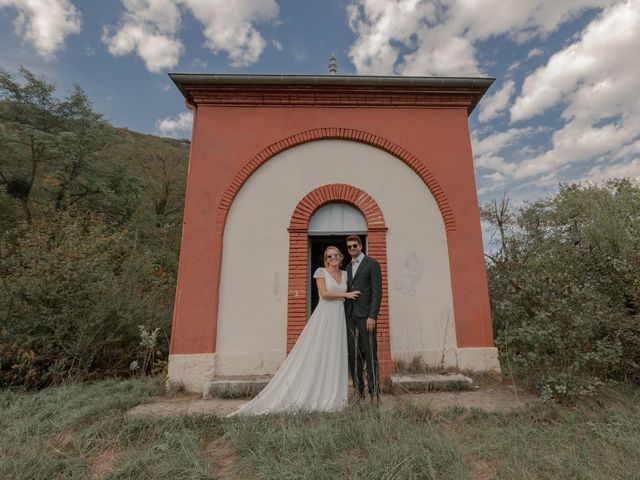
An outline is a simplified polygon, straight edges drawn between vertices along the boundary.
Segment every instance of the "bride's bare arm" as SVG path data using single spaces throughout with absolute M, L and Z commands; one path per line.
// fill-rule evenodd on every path
M 320 297 L 325 300 L 351 299 L 356 299 L 360 295 L 360 291 L 346 292 L 329 292 L 326 287 L 325 278 L 316 278 L 316 281 Z

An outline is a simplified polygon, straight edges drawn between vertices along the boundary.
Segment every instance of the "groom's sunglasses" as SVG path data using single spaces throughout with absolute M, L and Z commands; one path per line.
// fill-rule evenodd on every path
M 347 245 L 347 247 L 349 250 L 353 249 L 357 249 L 359 245 L 357 244 L 350 244 L 352 245 Z

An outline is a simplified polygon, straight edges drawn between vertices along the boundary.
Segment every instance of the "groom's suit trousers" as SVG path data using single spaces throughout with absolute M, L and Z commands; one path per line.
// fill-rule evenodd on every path
M 370 332 L 366 328 L 366 323 L 367 317 L 350 317 L 347 318 L 347 332 L 348 354 L 349 371 L 354 385 L 359 394 L 364 394 L 364 369 L 366 366 L 368 391 L 371 396 L 379 394 L 379 375 L 376 330 Z

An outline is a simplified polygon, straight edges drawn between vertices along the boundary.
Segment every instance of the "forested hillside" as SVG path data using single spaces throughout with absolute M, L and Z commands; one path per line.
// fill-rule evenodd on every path
M 40 387 L 63 380 L 88 378 L 109 374 L 161 370 L 167 354 L 181 230 L 182 211 L 189 146 L 188 141 L 160 138 L 115 128 L 96 112 L 80 86 L 64 97 L 54 87 L 23 68 L 19 79 L 1 71 L 0 81 L 0 386 Z

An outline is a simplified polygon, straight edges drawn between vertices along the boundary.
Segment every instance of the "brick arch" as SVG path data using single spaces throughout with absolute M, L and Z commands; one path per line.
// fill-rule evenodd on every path
M 251 159 L 239 172 L 225 190 L 218 206 L 218 223 L 219 233 L 222 233 L 230 207 L 236 195 L 251 175 L 265 162 L 279 153 L 293 147 L 316 140 L 337 139 L 354 141 L 370 145 L 385 151 L 401 160 L 408 166 L 420 177 L 436 200 L 443 219 L 447 236 L 456 230 L 456 224 L 451 206 L 445 193 L 435 177 L 424 164 L 404 148 L 377 135 L 358 130 L 345 128 L 318 128 L 299 133 L 286 138 L 266 147 Z
M 393 372 L 390 347 L 388 297 L 386 239 L 387 229 L 382 211 L 375 200 L 363 190 L 347 184 L 329 184 L 314 189 L 299 201 L 292 215 L 289 227 L 289 262 L 287 324 L 287 353 L 291 350 L 306 323 L 307 317 L 308 265 L 308 226 L 311 218 L 318 209 L 329 203 L 342 203 L 352 206 L 362 213 L 367 223 L 368 235 L 368 254 L 380 263 L 383 278 L 382 289 L 382 300 L 377 325 L 377 334 L 381 381 L 385 379 Z

